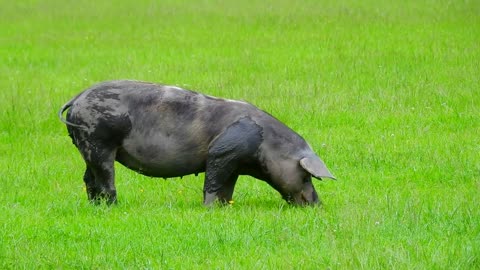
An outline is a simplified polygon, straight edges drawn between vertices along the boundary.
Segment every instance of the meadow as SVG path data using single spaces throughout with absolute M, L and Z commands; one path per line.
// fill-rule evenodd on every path
M 0 1 L 0 269 L 480 269 L 480 1 L 352 1 L 269 1 L 175 1 L 89 1 Z M 205 208 L 202 204 L 203 175 L 164 180 L 141 176 L 117 164 L 116 184 L 120 203 L 112 207 L 90 205 L 83 182 L 84 163 L 56 115 L 60 106 L 82 90 L 97 82 L 112 79 L 134 79 L 177 85 L 215 96 L 248 101 L 277 117 L 304 137 L 308 141 L 338 179 L 313 182 L 324 204 L 318 207 L 294 207 L 285 203 L 277 192 L 261 181 L 244 176 L 239 179 L 232 206 Z

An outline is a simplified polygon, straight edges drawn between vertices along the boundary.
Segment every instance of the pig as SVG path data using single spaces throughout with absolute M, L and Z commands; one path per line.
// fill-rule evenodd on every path
M 203 203 L 208 206 L 216 201 L 225 204 L 231 201 L 238 175 L 248 175 L 264 181 L 280 193 L 288 203 L 299 205 L 314 205 L 320 202 L 319 198 L 311 180 L 312 175 L 316 179 L 326 178 L 335 179 L 326 166 L 302 137 L 277 119 L 247 102 L 218 98 L 173 86 L 130 80 L 118 80 L 99 83 L 82 92 L 62 106 L 58 113 L 58 117 L 66 126 L 73 143 L 78 148 L 87 166 L 83 177 L 89 200 L 93 202 L 105 201 L 109 204 L 117 202 L 114 164 L 115 160 L 128 168 L 146 176 L 167 178 L 178 177 L 205 172 L 203 191 Z

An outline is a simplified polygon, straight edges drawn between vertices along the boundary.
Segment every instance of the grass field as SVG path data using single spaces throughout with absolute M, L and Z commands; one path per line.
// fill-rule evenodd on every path
M 31 1 L 0 1 L 0 269 L 7 269 L 313 269 L 480 269 L 480 1 L 225 1 L 95 1 Z M 323 201 L 323 207 L 308 208 L 290 207 L 269 185 L 249 177 L 239 178 L 232 206 L 208 208 L 201 206 L 203 175 L 166 180 L 146 178 L 117 165 L 118 205 L 113 207 L 89 205 L 82 180 L 84 163 L 55 114 L 61 105 L 80 91 L 99 81 L 121 78 L 167 83 L 198 90 L 207 94 L 248 101 L 271 113 L 302 135 L 329 166 L 339 181 L 316 181 L 315 186 Z

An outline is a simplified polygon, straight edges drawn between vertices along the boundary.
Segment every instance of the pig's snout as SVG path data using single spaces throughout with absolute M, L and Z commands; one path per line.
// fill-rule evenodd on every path
M 317 204 L 321 202 L 320 201 L 317 193 L 311 181 L 306 181 L 303 185 L 301 190 L 297 192 L 289 194 L 290 195 L 285 196 L 285 199 L 290 203 L 297 205 L 305 206 L 308 205 L 312 205 L 312 206 Z

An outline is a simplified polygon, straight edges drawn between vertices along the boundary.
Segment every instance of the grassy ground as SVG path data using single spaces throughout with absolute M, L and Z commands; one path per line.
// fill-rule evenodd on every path
M 171 1 L 80 1 L 1 1 L 0 17 L 0 269 L 63 268 L 272 269 L 480 269 L 480 3 L 476 1 L 247 1 Z M 201 206 L 203 175 L 165 181 L 144 177 L 117 166 L 117 187 L 120 203 L 116 207 L 92 206 L 87 202 L 82 179 L 84 164 L 55 114 L 60 106 L 78 92 L 97 81 L 126 78 L 168 83 L 200 90 L 208 94 L 249 101 L 271 113 L 304 136 L 340 180 L 314 183 L 325 205 L 315 208 L 297 208 L 286 205 L 275 191 L 262 182 L 245 176 L 240 179 L 234 195 L 235 203 L 230 207 L 207 209 Z

